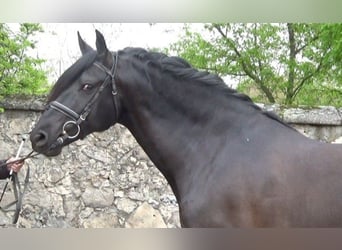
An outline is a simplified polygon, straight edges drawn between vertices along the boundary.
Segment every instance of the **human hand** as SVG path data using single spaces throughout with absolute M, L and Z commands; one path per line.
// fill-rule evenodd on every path
M 17 173 L 17 171 L 18 173 L 24 164 L 24 161 L 14 162 L 16 163 L 10 163 L 17 160 L 16 158 L 12 157 L 10 158 L 6 161 L 8 170 L 12 170 Z

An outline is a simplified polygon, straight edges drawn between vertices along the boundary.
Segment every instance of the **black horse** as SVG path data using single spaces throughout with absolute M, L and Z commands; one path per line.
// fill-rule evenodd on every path
M 33 130 L 30 137 L 33 149 L 48 156 L 58 155 L 64 146 L 95 131 L 104 131 L 116 123 L 120 123 L 127 127 L 150 158 L 168 181 L 178 201 L 182 227 L 342 227 L 342 146 L 323 143 L 306 138 L 281 120 L 274 114 L 263 111 L 246 96 L 228 88 L 219 76 L 196 70 L 181 58 L 167 56 L 161 53 L 151 52 L 138 48 L 129 48 L 113 53 L 108 50 L 103 35 L 96 30 L 96 52 L 79 37 L 79 41 L 82 57 L 63 73 L 52 90 L 48 102 L 48 106 Z

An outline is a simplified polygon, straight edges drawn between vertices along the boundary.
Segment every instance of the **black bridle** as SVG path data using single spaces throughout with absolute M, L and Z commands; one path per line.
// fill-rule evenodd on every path
M 53 101 L 49 103 L 47 109 L 51 108 L 52 109 L 57 111 L 67 116 L 70 120 L 64 123 L 62 130 L 62 135 L 57 138 L 57 144 L 62 144 L 67 139 L 72 139 L 76 138 L 79 134 L 81 129 L 80 128 L 80 124 L 85 121 L 91 110 L 95 102 L 106 87 L 110 83 L 111 83 L 113 99 L 113 104 L 114 104 L 116 120 L 118 119 L 118 112 L 119 110 L 118 105 L 117 94 L 118 94 L 115 82 L 115 77 L 117 68 L 118 60 L 118 54 L 113 52 L 113 65 L 110 70 L 102 64 L 95 62 L 93 65 L 104 71 L 107 75 L 103 82 L 101 84 L 97 91 L 90 100 L 85 106 L 81 114 L 79 114 L 70 108 L 61 103 L 57 101 Z M 71 126 L 75 126 L 76 130 L 75 134 L 69 134 L 66 128 L 71 125 Z

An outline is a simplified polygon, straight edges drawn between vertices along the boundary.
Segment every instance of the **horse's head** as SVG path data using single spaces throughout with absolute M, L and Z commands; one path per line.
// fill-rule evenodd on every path
M 116 83 L 115 81 L 118 55 L 112 53 L 108 50 L 103 36 L 100 32 L 96 31 L 96 50 L 92 49 L 78 34 L 80 48 L 82 53 L 82 57 L 63 73 L 53 88 L 49 96 L 47 108 L 32 131 L 30 138 L 33 149 L 48 156 L 54 156 L 59 154 L 64 146 L 76 140 L 84 138 L 87 135 L 95 131 L 104 131 L 118 121 L 120 113 L 120 98 L 116 88 Z

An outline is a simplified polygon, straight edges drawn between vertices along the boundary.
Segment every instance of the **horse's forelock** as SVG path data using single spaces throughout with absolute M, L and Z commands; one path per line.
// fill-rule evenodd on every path
M 97 55 L 96 51 L 91 51 L 80 58 L 63 73 L 59 78 L 52 89 L 48 98 L 48 102 L 50 102 L 56 99 L 62 91 L 66 90 L 75 79 L 77 79 L 81 73 L 91 65 L 93 64 L 95 60 Z

